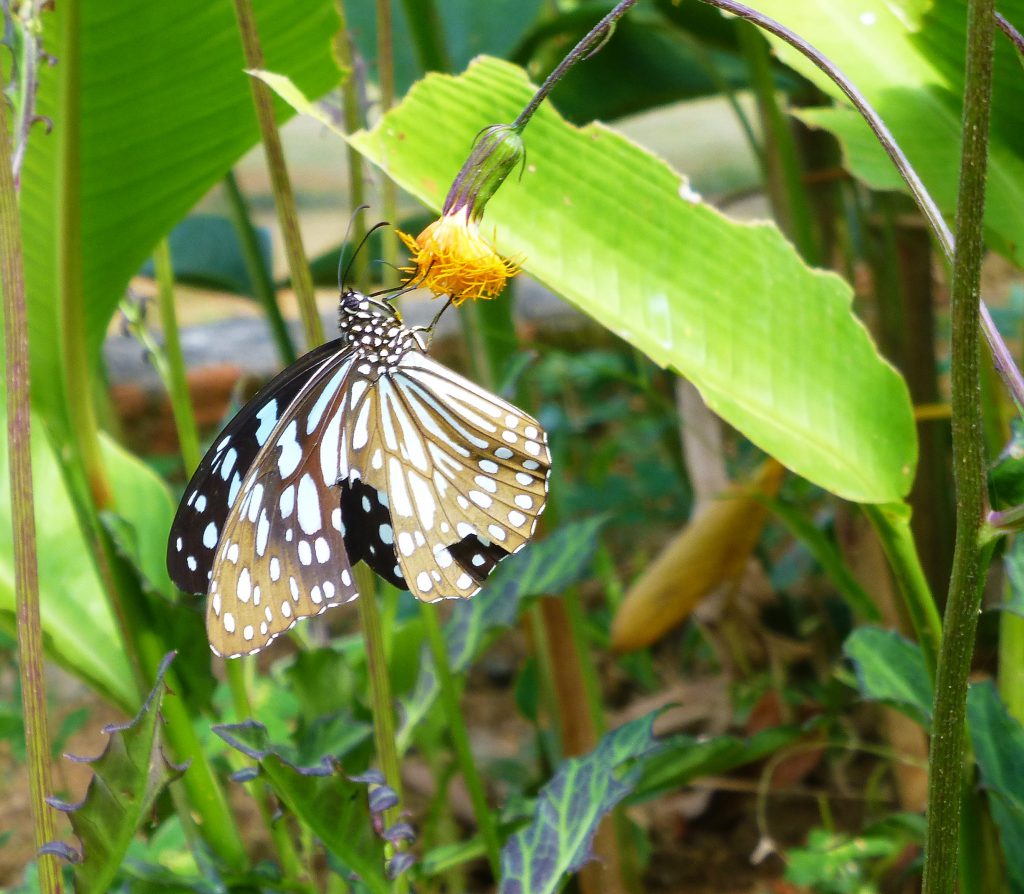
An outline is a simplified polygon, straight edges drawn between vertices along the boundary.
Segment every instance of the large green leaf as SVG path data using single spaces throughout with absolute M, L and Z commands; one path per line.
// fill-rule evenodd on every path
M 41 619 L 47 656 L 85 681 L 123 708 L 133 708 L 139 701 L 120 635 L 91 556 L 91 547 L 83 537 L 57 456 L 38 417 L 32 417 L 33 496 L 35 501 Z M 14 583 L 13 540 L 7 451 L 0 451 L 0 622 L 14 630 Z M 0 411 L 0 424 L 6 425 L 6 417 Z
M 1018 720 L 1009 714 L 992 684 L 987 682 L 972 685 L 968 694 L 967 709 L 969 730 L 982 782 L 988 793 L 993 817 L 999 829 L 1013 891 L 1018 894 L 1024 890 L 1024 728 Z
M 757 8 L 795 31 L 830 58 L 856 85 L 881 115 L 946 216 L 953 216 L 958 185 L 966 12 L 965 0 L 937 2 L 919 18 L 898 4 L 877 0 L 837 3 L 832 0 L 764 0 Z M 1024 84 L 1014 49 L 997 35 L 995 90 L 986 210 L 989 243 L 1019 264 L 1024 262 Z M 840 138 L 848 162 L 854 174 L 876 189 L 903 189 L 902 181 L 860 118 L 843 100 L 839 108 L 802 111 L 803 121 L 830 129 Z M 774 41 L 780 58 L 837 98 L 841 98 L 837 87 L 788 45 Z M 999 8 L 1012 22 L 1024 20 L 1024 2 L 1011 0 Z
M 679 174 L 619 134 L 597 123 L 581 129 L 566 124 L 551 107 L 542 106 L 525 132 L 529 161 L 521 178 L 511 178 L 488 206 L 485 227 L 496 228 L 498 247 L 506 255 L 521 258 L 528 271 L 660 364 L 674 368 L 697 385 L 708 405 L 749 438 L 798 473 L 847 499 L 866 502 L 895 501 L 908 491 L 916 460 L 916 439 L 907 387 L 897 372 L 881 358 L 862 324 L 851 314 L 851 289 L 838 276 L 809 269 L 774 225 L 733 222 L 694 197 Z M 373 131 L 356 133 L 351 142 L 415 196 L 437 209 L 480 128 L 492 122 L 512 120 L 533 92 L 522 70 L 494 59 L 481 59 L 459 77 L 428 75 Z M 283 78 L 263 75 L 289 102 L 331 124 Z
M 871 627 L 863 627 L 854 631 L 846 640 L 843 647 L 845 654 L 854 663 L 859 690 L 865 699 L 886 702 L 926 726 L 930 725 L 933 691 L 920 648 L 895 632 Z
M 44 852 L 61 854 L 76 863 L 75 891 L 79 894 L 104 894 L 111 890 L 111 885 L 137 829 L 146 819 L 159 792 L 186 770 L 168 761 L 163 752 L 159 707 L 165 691 L 163 676 L 173 655 L 168 655 L 160 667 L 154 687 L 134 720 L 124 725 L 108 727 L 109 740 L 101 756 L 90 761 L 95 771 L 81 804 L 73 805 L 51 799 L 51 803 L 68 814 L 73 831 L 80 841 L 81 854 L 60 843 L 51 843 L 43 847 Z
M 465 671 L 480 653 L 489 637 L 496 631 L 514 626 L 529 597 L 560 594 L 565 588 L 581 580 L 588 573 L 598 542 L 598 535 L 605 518 L 597 517 L 563 526 L 545 540 L 533 543 L 501 564 L 478 595 L 455 605 L 443 632 L 452 670 L 458 673 Z M 402 722 L 397 735 L 400 750 L 408 748 L 414 728 L 429 711 L 440 693 L 434 660 L 425 646 L 420 662 L 421 669 L 414 690 L 400 702 Z
M 43 43 L 57 64 L 41 66 L 37 112 L 53 121 L 53 132 L 33 129 L 22 177 L 21 199 L 35 402 L 59 423 L 61 316 L 58 299 L 62 289 L 82 290 L 89 358 L 96 362 L 102 337 L 131 276 L 139 269 L 157 240 L 257 141 L 257 128 L 232 3 L 203 0 L 139 3 L 132 0 L 68 0 L 44 15 Z M 287 72 L 312 95 L 323 94 L 340 80 L 330 47 L 339 22 L 332 0 L 261 0 L 254 6 L 268 64 Z M 67 216 L 68 238 L 63 250 L 57 236 L 62 213 Z M 59 263 L 71 264 L 62 278 Z
M 594 751 L 586 756 L 565 760 L 539 794 L 531 823 L 511 836 L 502 849 L 500 894 L 545 894 L 559 890 L 566 873 L 576 871 L 591 859 L 590 845 L 600 820 L 631 792 L 640 776 L 639 760 L 658 751 L 662 747 L 652 730 L 654 715 L 648 715 L 626 725 L 603 737 Z

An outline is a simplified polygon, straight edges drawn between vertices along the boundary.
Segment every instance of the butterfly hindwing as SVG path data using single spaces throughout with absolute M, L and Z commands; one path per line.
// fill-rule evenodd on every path
M 393 526 L 386 493 L 375 489 L 357 480 L 342 485 L 342 517 L 345 528 L 345 545 L 351 563 L 362 560 L 379 575 L 399 589 L 406 589 L 406 584 L 395 555 Z
M 240 490 L 243 479 L 271 433 L 316 369 L 341 349 L 341 340 L 336 340 L 306 354 L 263 387 L 233 418 L 217 437 L 190 480 L 171 527 L 168 544 L 167 567 L 172 580 L 182 591 L 193 593 L 206 593 L 209 587 L 216 547 L 232 504 Z
M 387 494 L 397 562 L 409 590 L 426 602 L 448 597 L 468 597 L 479 591 L 480 583 L 503 556 L 519 551 L 532 534 L 546 500 L 549 455 L 543 431 L 533 418 L 418 352 L 408 352 L 392 375 L 378 381 L 377 388 L 353 406 L 349 417 L 350 443 L 365 446 L 348 460 L 367 485 Z M 367 406 L 371 409 L 365 431 L 360 421 Z

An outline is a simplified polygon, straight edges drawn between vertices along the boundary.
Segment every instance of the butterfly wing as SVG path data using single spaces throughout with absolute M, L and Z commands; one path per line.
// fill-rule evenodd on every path
M 207 611 L 207 634 L 214 652 L 230 657 L 257 652 L 299 620 L 356 598 L 357 593 L 344 540 L 345 530 L 341 512 L 341 493 L 335 467 L 324 468 L 318 450 L 304 449 L 303 444 L 321 444 L 338 435 L 333 421 L 344 408 L 353 376 L 351 352 L 343 352 L 322 367 L 294 400 L 292 406 L 270 434 L 241 483 L 238 498 L 229 511 L 214 559 Z
M 208 592 L 216 547 L 230 510 L 241 488 L 242 481 L 277 424 L 317 369 L 339 352 L 342 341 L 335 340 L 304 355 L 268 383 L 240 410 L 218 436 L 192 476 L 171 527 L 168 543 L 167 566 L 171 578 L 182 591 L 199 594 Z
M 550 457 L 544 432 L 533 418 L 415 350 L 404 355 L 396 370 L 378 379 L 376 387 L 354 396 L 344 423 L 348 450 L 346 475 L 387 496 L 390 519 L 376 537 L 388 541 L 392 552 L 370 566 L 379 572 L 392 555 L 409 591 L 422 600 L 472 596 L 499 560 L 523 547 L 532 534 L 546 501 Z

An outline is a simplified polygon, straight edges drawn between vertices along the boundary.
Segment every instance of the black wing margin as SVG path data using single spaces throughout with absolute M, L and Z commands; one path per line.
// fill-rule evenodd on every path
M 215 439 L 189 482 L 170 529 L 166 566 L 173 582 L 183 591 L 199 594 L 207 592 L 217 544 L 225 522 L 245 476 L 260 449 L 318 367 L 343 350 L 343 341 L 338 339 L 311 350 L 280 373 L 258 392 L 231 420 Z

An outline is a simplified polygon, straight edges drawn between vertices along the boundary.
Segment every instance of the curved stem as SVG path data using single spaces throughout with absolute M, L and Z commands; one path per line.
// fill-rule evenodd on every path
M 637 0 L 622 0 L 582 39 L 548 76 L 527 105 L 511 125 L 518 129 L 524 128 L 536 110 L 558 82 L 571 67 L 597 50 L 609 36 L 614 25 Z
M 1024 56 L 1024 37 L 1002 14 L 996 13 L 996 24 L 1013 43 L 1018 53 Z
M 957 236 L 951 295 L 951 360 L 952 434 L 956 504 L 956 539 L 936 684 L 930 766 L 923 894 L 951 894 L 956 885 L 963 767 L 966 694 L 980 604 L 993 542 L 982 547 L 981 538 L 986 501 L 986 474 L 983 444 L 978 333 L 981 264 L 984 252 L 984 198 L 991 103 L 994 26 L 993 0 L 969 0 L 961 167 L 956 224 Z
M 934 682 L 942 635 L 942 622 L 915 546 L 909 520 L 883 506 L 865 504 L 861 507 L 878 536 L 895 578 L 917 640 L 921 648 L 929 675 Z
M 56 838 L 54 816 L 46 798 L 52 791 L 47 720 L 43 642 L 39 605 L 38 562 L 32 478 L 30 392 L 30 367 L 23 258 L 7 111 L 0 100 L 0 284 L 3 294 L 8 459 L 10 483 L 19 666 L 35 843 L 37 848 Z M 40 890 L 46 894 L 56 894 L 62 890 L 60 873 L 54 856 L 42 856 L 39 861 Z M 0 70 L 0 95 L 6 85 Z
M 807 58 L 836 84 L 854 107 L 863 117 L 905 182 L 919 209 L 928 222 L 949 261 L 954 259 L 954 237 L 941 212 L 884 122 L 865 97 L 836 65 L 819 51 L 792 31 L 773 19 L 734 0 L 702 0 L 710 5 L 752 22 L 790 45 Z M 1024 379 L 1015 364 L 1004 365 L 999 359 L 1009 355 L 1004 342 L 988 312 L 986 308 L 981 312 L 980 320 L 986 340 L 996 360 L 998 371 L 1018 406 L 1024 406 Z

